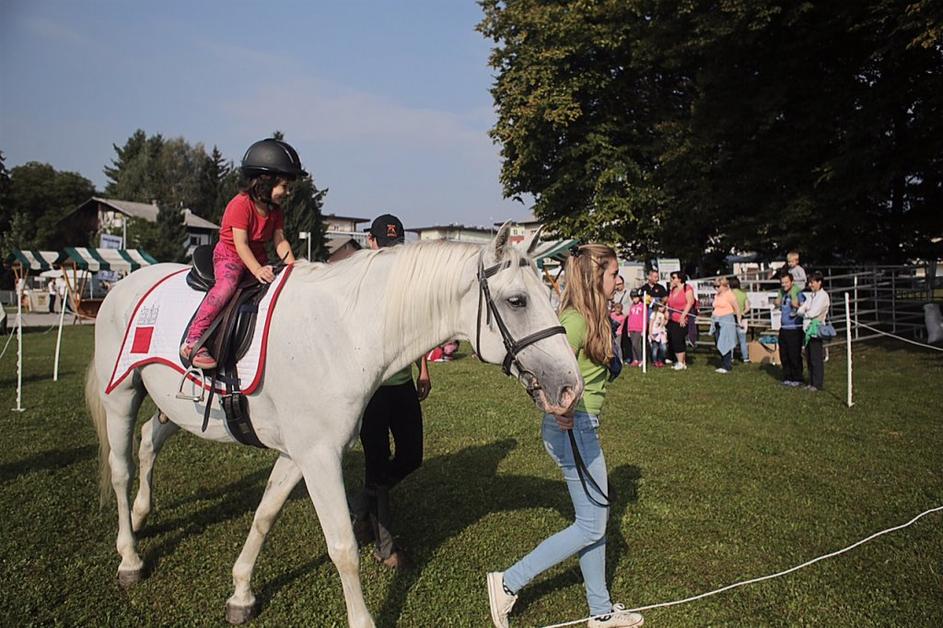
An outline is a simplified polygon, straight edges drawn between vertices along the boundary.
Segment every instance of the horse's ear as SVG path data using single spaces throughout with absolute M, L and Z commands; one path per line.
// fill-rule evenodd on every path
M 489 248 L 493 257 L 495 262 L 500 262 L 505 259 L 510 246 L 511 222 L 507 220 L 498 231 Z
M 530 258 L 540 243 L 540 239 L 544 226 L 540 225 L 534 232 L 523 241 L 521 246 L 527 256 Z

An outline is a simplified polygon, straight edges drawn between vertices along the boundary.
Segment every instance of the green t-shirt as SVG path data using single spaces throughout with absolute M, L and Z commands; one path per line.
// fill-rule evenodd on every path
M 380 385 L 382 386 L 387 386 L 400 385 L 412 381 L 412 364 L 410 364 L 391 376 Z
M 594 363 L 584 351 L 588 329 L 586 321 L 576 310 L 568 309 L 560 314 L 560 323 L 566 330 L 567 340 L 576 353 L 579 369 L 584 381 L 584 388 L 582 396 L 576 407 L 576 410 L 599 416 L 603 405 L 608 375 L 608 366 Z
M 742 289 L 738 288 L 732 290 L 738 304 L 741 313 L 742 315 L 745 310 L 747 299 L 747 295 Z

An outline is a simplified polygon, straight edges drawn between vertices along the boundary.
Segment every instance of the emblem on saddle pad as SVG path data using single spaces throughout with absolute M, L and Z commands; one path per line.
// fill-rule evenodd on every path
M 141 307 L 136 318 L 135 328 L 130 353 L 135 354 L 146 354 L 149 352 L 159 311 L 160 305 L 156 303 L 150 306 Z

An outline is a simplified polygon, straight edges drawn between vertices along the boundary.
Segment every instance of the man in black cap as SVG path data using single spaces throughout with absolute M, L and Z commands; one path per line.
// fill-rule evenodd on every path
M 391 569 L 407 566 L 407 559 L 402 549 L 396 546 L 391 531 L 392 517 L 388 490 L 421 465 L 423 443 L 421 402 L 432 390 L 425 356 L 416 362 L 419 367 L 419 377 L 414 386 L 411 364 L 385 381 L 369 401 L 363 415 L 360 436 L 365 458 L 365 479 L 363 492 L 352 505 L 355 535 L 360 543 L 375 541 L 374 558 Z M 402 222 L 393 215 L 385 214 L 376 218 L 368 231 L 368 245 L 374 250 L 404 243 L 404 232 Z M 391 458 L 389 434 L 393 435 L 395 452 Z

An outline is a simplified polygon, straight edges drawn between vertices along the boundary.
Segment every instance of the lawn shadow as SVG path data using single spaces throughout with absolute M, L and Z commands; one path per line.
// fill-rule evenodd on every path
M 164 557 L 172 554 L 184 539 L 200 534 L 211 526 L 231 520 L 255 511 L 261 498 L 270 469 L 261 469 L 236 481 L 201 494 L 197 497 L 192 497 L 179 501 L 167 511 L 198 499 L 219 500 L 194 513 L 187 514 L 152 525 L 146 523 L 144 527 L 136 536 L 140 540 L 163 536 L 153 545 L 142 549 L 146 576 L 154 572 Z
M 783 377 L 782 367 L 777 365 L 775 366 L 769 363 L 763 363 L 759 365 L 761 371 L 762 371 L 770 377 L 778 382 L 781 382 Z
M 4 482 L 11 481 L 23 475 L 45 470 L 55 470 L 64 468 L 78 462 L 93 458 L 97 453 L 97 445 L 87 445 L 68 449 L 50 450 L 36 454 L 25 459 L 0 465 L 0 481 Z
M 609 483 L 619 491 L 610 510 L 609 523 L 607 528 L 606 567 L 606 579 L 607 585 L 611 583 L 622 558 L 630 549 L 619 524 L 622 520 L 630 504 L 635 504 L 638 500 L 638 483 L 642 476 L 641 469 L 634 465 L 622 465 L 609 472 Z M 571 564 L 565 571 L 545 580 L 538 579 L 537 583 L 522 590 L 515 612 L 525 611 L 530 602 L 564 587 L 582 584 L 583 579 L 578 562 L 574 559 Z M 620 592 L 612 592 L 613 603 L 620 601 Z
M 505 439 L 486 445 L 468 447 L 454 454 L 443 455 L 427 461 L 400 493 L 397 512 L 407 512 L 403 505 L 408 504 L 408 521 L 401 524 L 399 538 L 409 550 L 415 565 L 411 570 L 397 572 L 390 584 L 386 599 L 375 616 L 379 626 L 397 626 L 409 591 L 419 579 L 423 568 L 437 553 L 439 547 L 488 515 L 497 512 L 536 508 L 547 508 L 557 511 L 565 520 L 573 517 L 572 505 L 562 478 L 550 480 L 527 475 L 497 474 L 497 466 L 517 444 L 514 439 Z M 610 475 L 610 481 L 621 494 L 616 506 L 616 516 L 621 517 L 627 503 L 637 499 L 637 482 L 640 472 L 636 467 L 620 467 Z M 615 565 L 626 545 L 617 531 L 618 542 L 613 542 L 609 552 Z M 545 589 L 538 587 L 526 594 L 525 598 L 533 598 Z M 578 566 L 568 570 L 566 577 L 578 577 Z M 522 548 L 521 555 L 533 548 Z

